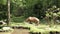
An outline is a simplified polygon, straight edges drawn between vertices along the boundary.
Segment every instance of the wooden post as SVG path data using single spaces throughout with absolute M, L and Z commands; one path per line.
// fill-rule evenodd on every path
M 7 0 L 8 11 L 7 12 L 7 24 L 9 27 L 10 21 L 10 0 Z

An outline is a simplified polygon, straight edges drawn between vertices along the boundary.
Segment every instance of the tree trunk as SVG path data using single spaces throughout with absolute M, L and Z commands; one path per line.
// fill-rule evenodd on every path
M 9 27 L 10 21 L 10 0 L 7 0 L 8 7 L 7 16 L 7 24 Z

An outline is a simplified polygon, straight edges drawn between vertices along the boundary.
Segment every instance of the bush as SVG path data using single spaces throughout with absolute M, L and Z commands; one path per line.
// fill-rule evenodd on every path
M 11 21 L 14 22 L 23 22 L 25 20 L 24 16 L 20 16 L 22 17 L 15 17 L 11 18 Z

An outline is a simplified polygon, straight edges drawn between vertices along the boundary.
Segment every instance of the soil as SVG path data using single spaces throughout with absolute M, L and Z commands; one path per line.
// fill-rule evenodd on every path
M 0 34 L 29 34 L 29 30 L 27 29 L 13 29 L 15 30 L 11 33 L 12 32 L 0 32 Z
M 29 34 L 29 30 L 25 29 L 14 29 L 13 33 L 11 34 Z

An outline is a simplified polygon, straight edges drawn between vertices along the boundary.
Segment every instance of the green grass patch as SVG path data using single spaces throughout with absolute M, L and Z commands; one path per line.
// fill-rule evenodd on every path
M 26 27 L 30 28 L 30 32 L 40 32 L 44 34 L 48 34 L 50 31 L 55 32 L 56 31 L 60 32 L 60 25 L 54 25 L 50 27 L 49 26 L 49 25 L 44 24 L 40 24 L 37 26 L 34 25 L 36 24 L 29 24 L 25 22 L 20 22 L 22 23 L 12 23 L 11 26 L 19 26 Z

